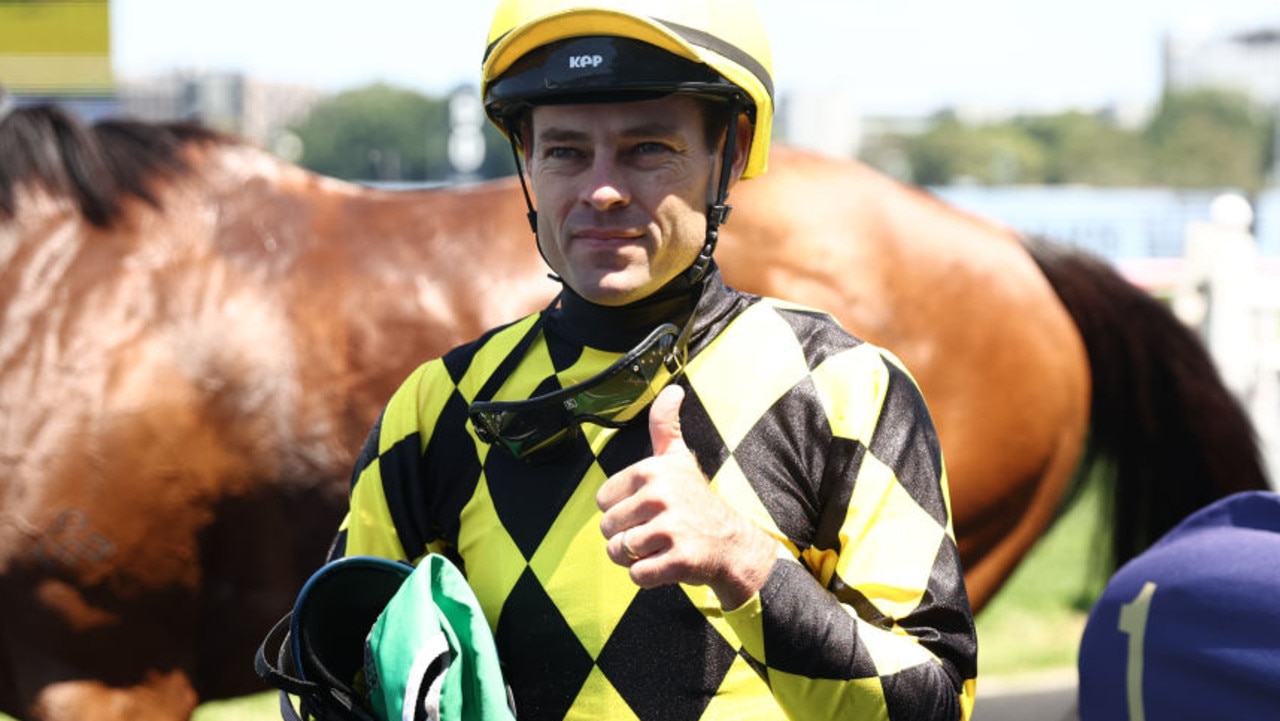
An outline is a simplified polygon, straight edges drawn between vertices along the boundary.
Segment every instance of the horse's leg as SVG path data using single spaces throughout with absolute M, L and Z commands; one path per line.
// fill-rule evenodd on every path
M 952 338 L 945 351 L 917 355 L 925 360 L 918 365 L 927 398 L 940 399 L 932 406 L 947 460 L 955 530 L 973 609 L 983 608 L 1059 514 L 1064 496 L 1071 486 L 1087 435 L 1089 380 L 1085 349 L 1069 317 L 1061 310 L 1047 285 L 1038 279 L 1041 291 L 1029 286 L 1017 300 L 998 298 L 987 303 L 1020 308 L 1017 313 L 990 314 L 986 339 Z
M 0 654 L 5 673 L 3 709 L 19 718 L 40 721 L 110 721 L 132 719 L 163 721 L 186 721 L 200 700 L 190 674 L 192 645 L 190 604 L 172 597 L 165 603 L 134 610 L 102 596 L 101 589 L 86 589 L 28 568 L 8 574 L 0 583 L 0 597 L 9 621 L 0 626 Z
M 20 477 L 8 506 L 0 510 L 0 598 L 6 620 L 0 626 L 0 651 L 10 672 L 19 717 L 41 721 L 139 719 L 183 721 L 198 704 L 197 685 L 189 675 L 196 666 L 196 630 L 201 596 L 198 541 L 203 513 L 198 503 L 190 499 L 190 478 L 165 472 L 143 453 L 131 453 L 129 449 L 156 447 L 123 442 L 118 434 L 101 443 L 66 441 L 61 465 L 47 462 L 38 473 Z M 76 442 L 111 450 L 108 454 L 85 451 Z
M 1061 512 L 1063 500 L 1071 489 L 1078 465 L 1081 447 L 1080 437 L 1069 424 L 1064 424 L 1057 440 L 1051 444 L 1042 470 L 1018 480 L 1014 485 L 1020 490 L 1007 494 L 1001 503 L 981 509 L 955 508 L 956 533 L 962 557 L 965 561 L 965 580 L 973 608 L 977 611 L 985 607 L 1014 572 L 1026 555 L 1040 540 Z M 950 472 L 955 477 L 981 479 L 986 469 L 969 470 L 959 465 L 970 456 L 957 454 L 959 462 Z M 953 497 L 957 503 L 972 498 L 970 494 Z
M 196 693 L 185 672 L 175 670 L 167 672 L 151 672 L 140 684 L 129 687 L 110 687 L 97 680 L 79 680 L 58 682 L 45 687 L 37 693 L 31 706 L 29 717 L 37 721 L 183 721 L 189 719 L 197 704 Z

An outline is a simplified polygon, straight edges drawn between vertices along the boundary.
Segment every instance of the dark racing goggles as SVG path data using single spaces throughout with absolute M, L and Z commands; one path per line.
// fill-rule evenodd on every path
M 621 427 L 641 413 L 663 388 L 682 373 L 687 360 L 688 330 L 692 325 L 692 318 L 683 333 L 671 323 L 660 325 L 637 346 L 600 373 L 588 379 L 557 391 L 518 401 L 477 401 L 470 404 L 469 415 L 478 437 L 488 444 L 500 444 L 519 460 L 534 461 L 551 459 L 570 440 L 576 436 L 582 422 L 613 428 Z

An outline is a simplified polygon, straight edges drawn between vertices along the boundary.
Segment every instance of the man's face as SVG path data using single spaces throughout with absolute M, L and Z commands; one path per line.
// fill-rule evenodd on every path
M 701 104 L 687 97 L 673 96 L 642 102 L 587 105 L 542 106 L 534 109 L 525 158 L 538 210 L 538 240 L 550 267 L 576 292 L 594 303 L 617 306 L 644 298 L 678 275 L 694 261 L 705 241 L 707 198 L 718 153 L 707 145 Z

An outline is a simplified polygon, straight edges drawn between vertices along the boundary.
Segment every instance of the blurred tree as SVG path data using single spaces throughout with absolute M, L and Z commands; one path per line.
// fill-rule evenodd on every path
M 1151 154 L 1153 175 L 1149 180 L 1159 184 L 1183 187 L 1213 187 L 1230 186 L 1254 192 L 1264 185 L 1271 156 L 1275 117 L 1253 104 L 1244 94 L 1216 90 L 1201 90 L 1192 92 L 1166 95 L 1158 112 L 1143 134 Z
M 921 135 L 906 139 L 905 146 L 913 183 L 924 185 L 937 185 L 961 182 L 992 184 L 1044 183 L 1046 161 L 1043 147 L 1026 131 L 1013 125 L 988 125 L 975 127 L 964 125 L 953 117 L 943 115 L 932 128 Z
M 347 180 L 399 182 L 449 182 L 453 173 L 447 154 L 449 127 L 448 99 L 429 97 L 420 93 L 383 84 L 375 84 L 338 94 L 316 105 L 308 115 L 290 129 L 301 141 L 299 164 L 318 173 Z M 494 129 L 485 127 L 486 158 L 478 173 L 483 179 L 508 174 L 515 170 L 507 141 Z
M 1165 96 L 1157 113 L 1143 130 L 1126 130 L 1102 115 L 1077 112 L 1020 117 L 1003 124 L 968 125 L 947 112 L 936 116 L 928 130 L 916 135 L 884 135 L 864 142 L 862 158 L 870 164 L 921 185 L 1038 183 L 1116 186 L 1231 187 L 1254 192 L 1265 184 L 1276 154 L 1277 114 L 1255 106 L 1243 95 L 1219 90 L 1205 90 Z
M 907 149 L 907 140 L 902 134 L 889 132 L 870 134 L 863 138 L 858 159 L 894 179 L 903 182 L 912 182 L 914 177 L 910 159 Z
M 442 176 L 448 168 L 432 168 L 427 156 L 444 157 L 444 137 L 447 130 L 447 107 L 443 101 L 434 101 L 420 94 L 382 84 L 378 84 L 338 94 L 316 105 L 304 119 L 292 129 L 302 142 L 301 165 L 319 173 L 348 180 L 423 181 L 433 174 Z
M 1049 184 L 1086 184 L 1104 186 L 1130 186 L 1144 184 L 1148 173 L 1147 155 L 1141 139 L 1137 133 L 1121 129 L 1093 114 L 1074 111 L 1057 114 L 1020 118 L 1014 123 L 1028 132 L 1043 149 L 1047 160 L 1043 182 Z

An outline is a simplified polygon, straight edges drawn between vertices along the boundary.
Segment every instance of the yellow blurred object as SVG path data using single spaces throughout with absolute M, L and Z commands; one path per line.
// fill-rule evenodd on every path
M 0 0 L 0 83 L 14 93 L 100 93 L 109 91 L 113 83 L 110 52 L 109 3 L 105 0 L 87 0 L 76 2 Z

